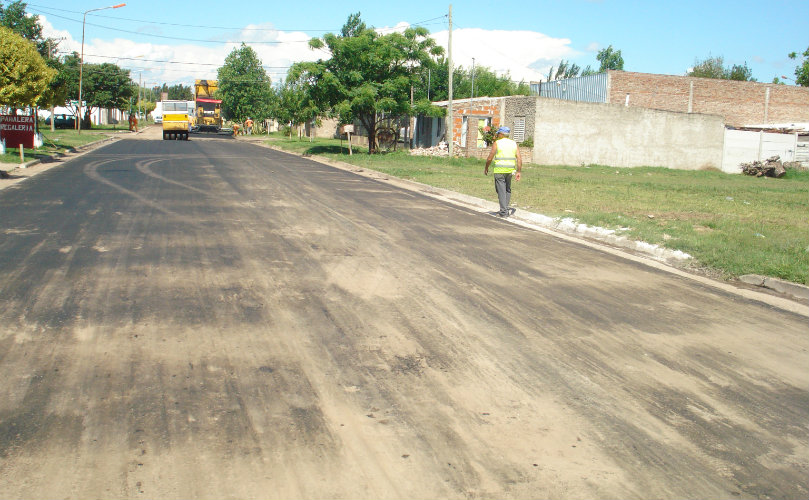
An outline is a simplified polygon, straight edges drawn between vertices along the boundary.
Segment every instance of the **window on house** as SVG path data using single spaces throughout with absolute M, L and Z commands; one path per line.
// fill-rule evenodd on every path
M 486 127 L 491 127 L 492 123 L 492 117 L 486 117 L 478 121 L 478 125 L 477 148 L 482 149 L 488 147 L 483 137 Z
M 515 142 L 519 143 L 525 141 L 525 117 L 515 117 L 512 138 Z
M 462 124 L 460 142 L 460 146 L 462 147 L 466 147 L 467 140 L 468 122 L 468 116 L 463 116 L 462 119 Z

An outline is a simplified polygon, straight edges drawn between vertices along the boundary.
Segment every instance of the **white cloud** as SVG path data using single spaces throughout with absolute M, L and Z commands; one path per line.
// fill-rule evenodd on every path
M 192 85 L 195 79 L 215 79 L 217 71 L 229 53 L 241 44 L 229 43 L 198 44 L 191 42 L 177 45 L 137 42 L 123 38 L 107 39 L 87 35 L 84 44 L 85 62 L 92 63 L 112 62 L 130 70 L 134 82 L 143 77 L 144 84 L 155 85 L 162 83 Z M 233 33 L 228 39 L 243 40 L 254 49 L 274 83 L 283 78 L 287 68 L 294 62 L 313 60 L 324 56 L 323 52 L 310 50 L 308 46 L 309 35 L 302 32 L 285 32 L 273 30 L 271 25 L 249 25 L 239 32 Z M 60 39 L 58 48 L 61 53 L 81 52 L 81 40 L 75 40 L 68 31 L 54 28 L 45 15 L 39 15 L 44 37 Z
M 95 34 L 84 41 L 85 62 L 113 62 L 122 67 L 131 69 L 133 78 L 136 82 L 142 74 L 143 82 L 151 85 L 160 83 L 192 85 L 195 79 L 213 79 L 227 56 L 238 44 L 206 44 L 189 42 L 179 45 L 138 42 L 122 38 L 104 39 Z M 561 59 L 571 59 L 580 54 L 570 47 L 571 41 L 565 38 L 553 38 L 539 32 L 472 29 L 453 29 L 453 60 L 455 65 L 471 69 L 473 57 L 477 66 L 487 66 L 499 75 L 509 73 L 512 80 L 538 81 L 545 78 L 551 66 L 557 65 Z M 225 36 L 231 40 L 243 40 L 254 49 L 274 83 L 280 81 L 291 63 L 329 57 L 325 51 L 308 48 L 309 35 L 303 32 L 287 32 L 275 30 L 271 23 L 246 25 L 242 30 Z M 68 31 L 54 28 L 45 15 L 39 15 L 45 37 L 66 38 L 58 44 L 61 52 L 81 51 L 81 40 L 74 40 Z M 446 30 L 431 35 L 446 51 L 448 34 Z M 409 26 L 403 22 L 387 28 L 380 28 L 381 32 L 401 31 Z
M 571 40 L 563 38 L 553 38 L 541 33 L 532 31 L 519 31 L 487 30 L 475 28 L 469 28 L 453 30 L 453 65 L 471 68 L 473 57 L 477 66 L 487 66 L 499 75 L 509 73 L 512 80 L 538 81 L 546 78 L 551 66 L 555 66 L 562 59 L 569 59 L 579 54 L 570 47 Z M 440 45 L 447 49 L 448 31 L 441 31 L 432 35 Z

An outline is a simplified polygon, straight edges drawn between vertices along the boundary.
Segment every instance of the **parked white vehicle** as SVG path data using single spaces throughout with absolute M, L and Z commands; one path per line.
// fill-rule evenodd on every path
M 162 101 L 159 101 L 155 103 L 155 108 L 152 113 L 152 115 L 156 124 L 161 124 L 163 120 L 163 116 Z

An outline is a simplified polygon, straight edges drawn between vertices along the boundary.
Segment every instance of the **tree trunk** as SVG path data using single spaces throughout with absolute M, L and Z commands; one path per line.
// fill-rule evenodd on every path
M 372 154 L 376 152 L 376 124 L 375 115 L 368 114 L 360 115 L 360 120 L 367 131 L 368 135 L 369 150 L 368 155 Z

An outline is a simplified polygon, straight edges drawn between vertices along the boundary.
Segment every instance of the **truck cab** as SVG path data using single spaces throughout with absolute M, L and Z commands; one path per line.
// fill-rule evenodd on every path
M 187 101 L 162 101 L 162 109 L 163 113 L 162 118 L 163 140 L 188 140 L 191 127 L 188 110 L 189 107 Z

